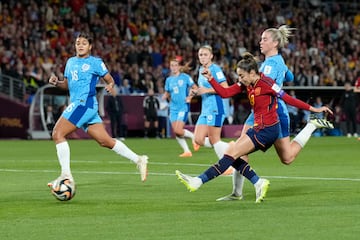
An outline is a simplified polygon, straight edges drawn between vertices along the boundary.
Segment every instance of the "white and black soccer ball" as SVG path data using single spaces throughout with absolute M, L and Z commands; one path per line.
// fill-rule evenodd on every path
M 57 199 L 61 201 L 66 201 L 71 200 L 74 196 L 76 192 L 75 189 L 75 183 L 69 179 L 58 179 L 60 180 L 56 180 L 51 187 L 51 192 L 53 196 Z

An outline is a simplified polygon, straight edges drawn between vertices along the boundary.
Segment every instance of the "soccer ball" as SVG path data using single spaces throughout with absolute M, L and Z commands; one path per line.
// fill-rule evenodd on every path
M 53 196 L 57 199 L 61 201 L 66 201 L 71 200 L 74 196 L 76 191 L 75 190 L 75 184 L 74 182 L 69 180 L 70 179 L 58 179 L 60 180 L 56 180 L 51 187 L 51 192 Z

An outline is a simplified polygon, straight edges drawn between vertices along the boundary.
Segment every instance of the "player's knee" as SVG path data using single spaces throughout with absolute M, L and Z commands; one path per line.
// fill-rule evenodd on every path
M 63 139 L 64 137 L 64 135 L 59 131 L 55 129 L 53 129 L 52 134 L 52 139 L 56 142 L 57 142 Z
M 197 145 L 204 146 L 205 141 L 203 140 L 205 139 L 201 139 L 195 138 L 194 141 Z
M 290 157 L 288 158 L 282 158 L 281 161 L 284 165 L 289 165 L 294 161 L 294 157 Z
M 174 130 L 174 134 L 178 137 L 182 137 L 184 134 L 183 130 L 181 129 L 172 129 Z

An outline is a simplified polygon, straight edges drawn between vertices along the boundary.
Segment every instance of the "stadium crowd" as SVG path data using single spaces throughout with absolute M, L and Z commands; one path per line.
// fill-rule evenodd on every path
M 313 1 L 227 0 L 214 0 L 192 1 L 181 0 L 167 1 L 163 0 L 121 1 L 76 0 L 68 1 L 50 0 L 46 1 L 34 0 L 22 1 L 0 0 L 0 47 L 1 73 L 15 77 L 24 79 L 30 90 L 46 83 L 52 72 L 59 76 L 63 71 L 67 59 L 74 54 L 73 38 L 75 34 L 81 31 L 91 32 L 94 36 L 94 54 L 104 59 L 122 93 L 146 93 L 148 88 L 156 90 L 162 86 L 169 71 L 169 59 L 179 54 L 186 61 L 192 61 L 192 70 L 190 74 L 196 79 L 198 66 L 197 51 L 202 44 L 209 44 L 214 48 L 216 61 L 222 67 L 230 82 L 237 62 L 246 50 L 261 58 L 258 45 L 260 33 L 266 28 L 286 24 L 296 29 L 295 33 L 287 47 L 281 50 L 285 60 L 295 75 L 294 85 L 305 86 L 343 86 L 345 81 L 355 82 L 360 74 L 360 10 L 355 0 L 345 5 L 335 1 Z

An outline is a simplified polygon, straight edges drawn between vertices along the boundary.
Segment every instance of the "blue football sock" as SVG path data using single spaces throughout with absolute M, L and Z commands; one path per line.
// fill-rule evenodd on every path
M 205 183 L 215 178 L 223 173 L 233 164 L 234 160 L 235 159 L 228 155 L 224 155 L 222 159 L 220 159 L 217 163 L 213 165 L 204 172 L 203 174 L 199 175 L 199 178 L 201 178 L 202 182 Z
M 232 166 L 251 182 L 251 183 L 255 184 L 259 179 L 259 177 L 247 162 L 240 158 L 237 158 L 232 165 Z

